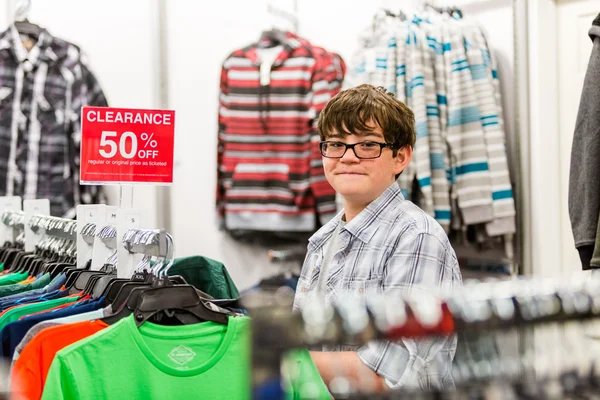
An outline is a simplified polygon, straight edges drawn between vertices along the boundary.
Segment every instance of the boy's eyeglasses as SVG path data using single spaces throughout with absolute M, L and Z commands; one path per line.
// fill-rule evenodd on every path
M 323 156 L 329 158 L 342 158 L 350 147 L 358 159 L 374 159 L 380 157 L 384 148 L 397 149 L 396 145 L 388 143 L 382 143 L 370 141 L 366 141 L 353 144 L 348 144 L 337 141 L 320 141 L 320 151 Z

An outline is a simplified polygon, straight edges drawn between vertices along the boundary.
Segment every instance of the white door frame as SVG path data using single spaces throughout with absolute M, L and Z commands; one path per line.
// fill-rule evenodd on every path
M 568 212 L 561 209 L 560 199 L 567 193 L 561 193 L 560 176 L 559 106 L 558 63 L 558 53 L 556 44 L 557 32 L 557 6 L 555 0 L 515 0 L 519 3 L 525 3 L 527 18 L 527 59 L 525 63 L 529 82 L 527 93 L 520 92 L 519 95 L 528 94 L 529 120 L 529 132 L 523 131 L 523 137 L 528 139 L 529 154 L 525 156 L 528 160 L 529 180 L 527 187 L 529 190 L 523 216 L 529 226 L 524 235 L 530 243 L 524 248 L 529 251 L 529 261 L 532 267 L 526 269 L 527 273 L 539 276 L 555 276 L 571 268 L 561 265 L 561 240 L 569 240 L 562 236 L 560 212 Z

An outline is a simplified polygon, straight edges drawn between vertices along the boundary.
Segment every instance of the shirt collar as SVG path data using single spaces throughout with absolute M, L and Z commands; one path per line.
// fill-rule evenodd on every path
M 283 43 L 281 43 L 283 49 L 280 53 L 272 65 L 280 65 L 287 59 L 288 59 L 295 49 L 299 48 L 305 45 L 299 38 L 292 34 L 288 32 Z M 267 40 L 262 40 L 246 48 L 244 52 L 244 56 L 252 61 L 252 64 L 259 65 L 260 61 L 258 55 L 257 48 L 268 47 L 271 43 Z
M 375 223 L 385 211 L 389 210 L 398 203 L 404 201 L 404 197 L 398 184 L 395 180 L 378 198 L 373 201 L 352 220 L 345 227 L 351 234 L 366 244 L 369 242 L 379 227 L 379 224 Z
M 388 212 L 398 204 L 404 201 L 404 197 L 397 182 L 393 182 L 380 196 L 373 201 L 352 220 L 342 227 L 341 231 L 345 230 L 360 240 L 365 244 L 369 242 L 379 227 L 375 220 L 382 218 L 387 218 L 383 214 Z M 330 238 L 340 221 L 345 212 L 343 210 L 311 237 L 309 241 L 313 247 L 317 248 L 323 245 L 324 241 Z
M 18 62 L 21 63 L 27 60 L 35 65 L 41 61 L 52 60 L 56 60 L 57 58 L 56 54 L 52 51 L 51 45 L 52 41 L 52 37 L 47 30 L 42 29 L 35 44 L 28 53 L 22 42 L 20 35 L 15 25 L 11 24 L 4 32 L 0 34 L 0 55 L 11 53 L 2 51 L 3 50 L 13 51 L 12 53 Z

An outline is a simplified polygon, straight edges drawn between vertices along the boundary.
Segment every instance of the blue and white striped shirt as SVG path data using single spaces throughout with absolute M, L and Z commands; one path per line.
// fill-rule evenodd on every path
M 332 305 L 347 295 L 366 296 L 373 293 L 396 293 L 402 295 L 414 290 L 438 291 L 450 291 L 462 285 L 462 279 L 457 259 L 444 230 L 434 219 L 411 202 L 404 199 L 399 185 L 395 182 L 354 218 L 339 229 L 339 248 L 335 251 L 327 270 L 325 301 Z M 405 339 L 397 342 L 377 341 L 361 347 L 349 346 L 324 347 L 323 351 L 341 351 L 356 350 L 365 364 L 385 379 L 390 388 L 420 388 L 427 389 L 453 386 L 451 372 L 453 359 L 456 349 L 456 336 L 435 339 L 419 340 Z M 302 310 L 308 296 L 316 293 L 326 245 L 331 239 L 343 215 L 343 210 L 309 239 L 308 251 L 297 287 L 294 310 Z

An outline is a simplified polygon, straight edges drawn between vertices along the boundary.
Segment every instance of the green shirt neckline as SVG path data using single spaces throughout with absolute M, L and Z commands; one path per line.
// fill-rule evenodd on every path
M 204 322 L 200 324 L 177 326 L 165 326 L 146 322 L 137 328 L 134 317 L 131 316 L 123 322 L 129 327 L 134 340 L 144 357 L 159 370 L 167 374 L 175 376 L 184 377 L 194 376 L 204 373 L 216 365 L 223 357 L 227 351 L 237 330 L 239 319 L 245 317 L 230 317 L 227 326 L 218 323 L 210 322 Z M 185 370 L 176 369 L 168 365 L 156 356 L 145 341 L 144 336 L 170 340 L 184 340 L 193 336 L 213 334 L 219 332 L 225 332 L 224 337 L 219 346 L 212 356 L 199 366 Z

